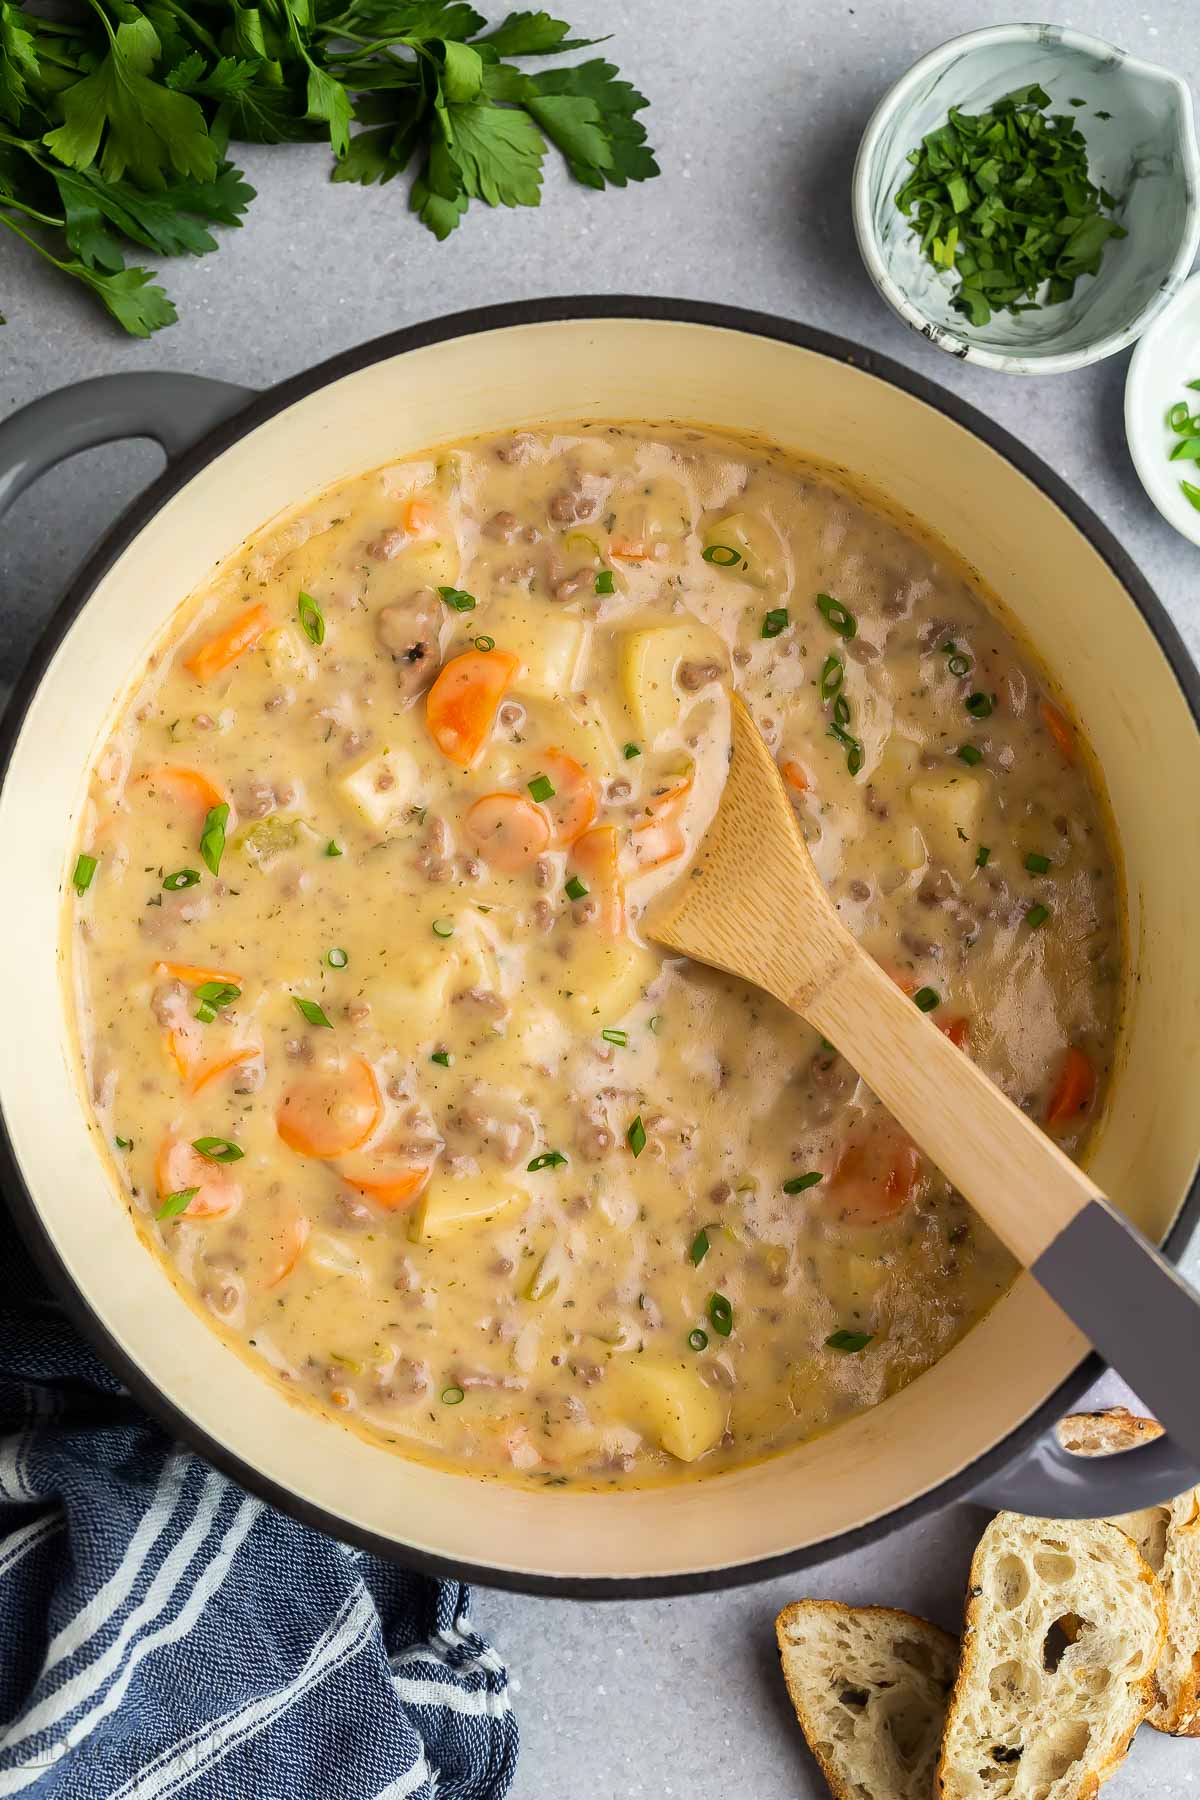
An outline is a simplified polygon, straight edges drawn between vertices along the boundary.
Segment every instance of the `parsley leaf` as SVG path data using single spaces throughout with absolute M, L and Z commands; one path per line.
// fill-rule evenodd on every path
M 488 50 L 498 57 L 509 56 L 557 54 L 588 47 L 603 40 L 569 37 L 570 26 L 543 11 L 535 12 L 511 12 L 500 25 L 481 39 L 478 47 L 487 55 Z
M 188 96 L 167 89 L 149 75 L 161 52 L 158 36 L 148 17 L 139 13 L 113 30 L 104 13 L 100 14 L 110 38 L 109 51 L 94 72 L 63 91 L 60 100 L 65 123 L 42 140 L 55 157 L 72 168 L 85 169 L 95 161 L 103 138 L 100 171 L 106 181 L 117 181 L 128 171 L 141 185 L 151 188 L 162 185 L 167 167 L 202 181 L 211 179 L 216 171 L 216 154 L 199 104 Z
M 39 66 L 32 34 L 23 27 L 20 13 L 6 0 L 0 0 L 0 111 L 14 124 L 20 124 L 22 111 L 28 99 L 27 79 L 38 80 Z

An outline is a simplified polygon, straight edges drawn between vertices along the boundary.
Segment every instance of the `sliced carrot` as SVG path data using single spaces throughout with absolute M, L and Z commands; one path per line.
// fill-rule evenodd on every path
M 223 1166 L 203 1156 L 186 1140 L 167 1137 L 160 1146 L 155 1163 L 156 1189 L 161 1200 L 190 1188 L 197 1189 L 180 1216 L 199 1219 L 217 1218 L 231 1213 L 241 1205 L 243 1192 L 240 1182 Z
M 456 657 L 445 665 L 430 689 L 426 703 L 427 726 L 436 745 L 448 759 L 464 769 L 474 766 L 491 732 L 500 701 L 521 666 L 518 657 L 500 650 L 484 651 L 472 650 Z
M 806 770 L 795 760 L 790 759 L 784 761 L 780 766 L 782 775 L 789 786 L 797 793 L 803 793 L 808 791 L 810 787 L 810 781 Z
M 465 816 L 464 826 L 472 841 L 492 868 L 506 874 L 516 874 L 529 867 L 549 845 L 551 834 L 549 822 L 541 808 L 523 796 L 507 792 L 497 792 L 482 797 L 473 804 Z
M 356 1056 L 340 1068 L 316 1071 L 300 1077 L 285 1090 L 275 1117 L 278 1134 L 289 1147 L 304 1155 L 329 1160 L 361 1147 L 377 1128 L 383 1113 L 383 1102 L 374 1072 L 364 1059 Z
M 205 1024 L 185 1014 L 167 1032 L 167 1050 L 190 1094 L 195 1095 L 223 1074 L 262 1055 L 264 1049 L 260 1039 L 233 1041 L 217 1035 L 214 1026 Z
M 1056 706 L 1048 700 L 1042 699 L 1039 703 L 1039 713 L 1046 728 L 1063 756 L 1068 763 L 1073 763 L 1076 758 L 1076 745 L 1074 732 L 1065 714 Z
M 969 1037 L 970 1021 L 966 1016 L 958 1016 L 940 1024 L 939 1028 L 955 1046 L 961 1049 L 965 1048 Z
M 899 1213 L 910 1200 L 921 1171 L 921 1158 L 916 1146 L 894 1128 L 877 1128 L 842 1152 L 829 1183 L 827 1200 L 841 1221 L 853 1224 L 869 1225 L 884 1222 Z
M 632 538 L 618 535 L 610 540 L 609 553 L 612 557 L 624 560 L 638 561 L 648 559 L 652 553 L 651 549 L 644 538 Z
M 689 772 L 685 778 L 666 791 L 651 798 L 646 807 L 648 817 L 633 827 L 633 839 L 639 872 L 650 870 L 682 855 L 688 845 L 678 818 L 693 784 L 693 773 Z
M 1073 1123 L 1092 1101 L 1096 1086 L 1096 1073 L 1089 1057 L 1075 1046 L 1070 1046 L 1066 1052 L 1045 1117 L 1046 1127 Z
M 597 811 L 597 791 L 595 782 L 580 763 L 561 749 L 551 748 L 542 755 L 539 768 L 547 774 L 555 789 L 555 795 L 543 805 L 552 822 L 555 847 L 569 847 L 592 825 Z
M 269 1289 L 279 1285 L 294 1269 L 307 1243 L 311 1228 L 309 1218 L 302 1213 L 294 1200 L 289 1200 L 287 1215 L 279 1224 L 277 1246 L 273 1246 L 264 1259 L 263 1287 Z
M 338 1173 L 348 1185 L 365 1194 L 382 1207 L 389 1210 L 397 1210 L 414 1202 L 430 1175 L 430 1166 L 415 1167 L 384 1155 L 375 1156 L 360 1154 L 341 1159 L 337 1165 Z
M 206 683 L 220 673 L 246 650 L 252 647 L 271 625 L 272 618 L 267 606 L 259 604 L 241 613 L 230 625 L 203 644 L 184 661 L 184 667 L 200 681 Z
M 616 827 L 609 825 L 593 828 L 582 835 L 573 846 L 573 863 L 600 906 L 599 921 L 602 929 L 611 936 L 620 935 L 625 923 L 625 894 L 619 868 L 619 854 Z
M 188 766 L 164 765 L 148 772 L 139 778 L 156 793 L 162 793 L 179 804 L 192 806 L 202 815 L 220 804 L 230 802 L 229 795 L 215 784 L 203 771 Z
M 193 988 L 209 983 L 214 983 L 241 988 L 244 984 L 241 976 L 230 972 L 197 965 L 160 961 L 153 965 L 153 972 L 158 975 L 165 975 Z
M 404 528 L 408 536 L 417 538 L 431 536 L 437 528 L 438 512 L 434 503 L 420 497 L 413 497 L 406 503 L 403 515 Z

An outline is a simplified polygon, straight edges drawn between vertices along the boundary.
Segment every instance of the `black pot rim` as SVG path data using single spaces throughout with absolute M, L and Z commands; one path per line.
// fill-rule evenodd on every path
M 810 350 L 887 381 L 965 428 L 1010 462 L 1067 516 L 1121 581 L 1157 642 L 1200 730 L 1200 676 L 1170 615 L 1112 532 L 1049 466 L 993 420 L 919 373 L 830 333 L 771 314 L 696 300 L 587 295 L 514 302 L 466 310 L 407 327 L 349 349 L 270 388 L 176 459 L 126 510 L 89 556 L 47 622 L 18 678 L 0 725 L 0 787 L 32 699 L 58 645 L 100 581 L 155 514 L 206 465 L 249 431 L 310 394 L 379 361 L 461 337 L 515 326 L 618 319 L 694 324 L 732 330 Z M 71 1320 L 142 1405 L 165 1429 L 246 1490 L 321 1532 L 439 1579 L 464 1580 L 520 1593 L 582 1600 L 668 1597 L 743 1586 L 831 1560 L 859 1549 L 955 1500 L 966 1498 L 990 1476 L 998 1474 L 1072 1406 L 1105 1365 L 1091 1352 L 1034 1413 L 967 1466 L 917 1497 L 859 1528 L 771 1558 L 674 1575 L 615 1578 L 548 1576 L 461 1562 L 419 1550 L 357 1526 L 289 1492 L 200 1429 L 119 1346 L 71 1280 L 20 1171 L 5 1122 L 0 1112 L 0 1184 L 23 1239 Z M 1178 1262 L 1200 1213 L 1199 1169 L 1165 1244 L 1166 1254 Z

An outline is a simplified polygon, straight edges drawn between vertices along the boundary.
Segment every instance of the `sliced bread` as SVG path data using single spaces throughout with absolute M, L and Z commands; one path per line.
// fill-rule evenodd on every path
M 836 1800 L 929 1800 L 947 1703 L 958 1660 L 958 1643 L 944 1631 L 910 1614 L 885 1607 L 852 1608 L 832 1601 L 803 1600 L 786 1607 L 777 1618 L 777 1634 L 785 1681 L 802 1730 Z
M 1200 1489 L 1191 1489 L 1173 1501 L 1109 1520 L 1130 1535 L 1161 1582 L 1167 1606 L 1167 1640 L 1156 1671 L 1157 1700 L 1146 1717 L 1148 1725 L 1173 1735 L 1200 1736 Z M 1062 1421 L 1058 1434 L 1065 1447 L 1086 1455 L 1119 1453 L 1162 1435 L 1161 1425 L 1119 1407 L 1101 1413 L 1073 1415 Z
M 1161 1586 L 1130 1537 L 1105 1521 L 1063 1522 L 1002 1513 L 986 1529 L 972 1562 L 961 1660 L 940 1754 L 935 1793 L 944 1800 L 1089 1800 L 1123 1760 L 1133 1733 L 1155 1700 L 1154 1673 L 1166 1636 L 1166 1607 Z
M 1057 1427 L 1059 1441 L 1065 1449 L 1081 1456 L 1103 1456 L 1120 1452 L 1154 1440 L 1162 1435 L 1163 1429 L 1156 1421 L 1135 1415 L 1122 1405 L 1097 1412 L 1072 1414 L 1062 1419 Z

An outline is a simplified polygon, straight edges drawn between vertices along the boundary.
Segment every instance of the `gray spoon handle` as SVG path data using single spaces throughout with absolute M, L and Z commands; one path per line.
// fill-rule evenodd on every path
M 1030 1266 L 1035 1278 L 1138 1394 L 1193 1464 L 1200 1467 L 1200 1298 L 1139 1231 L 1100 1197 L 1088 1202 Z

